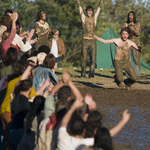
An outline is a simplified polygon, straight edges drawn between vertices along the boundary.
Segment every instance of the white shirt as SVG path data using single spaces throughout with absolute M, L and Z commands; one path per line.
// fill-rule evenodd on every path
M 58 145 L 58 150 L 74 150 L 79 146 L 82 144 L 86 145 L 87 146 L 93 146 L 94 144 L 94 138 L 84 138 L 82 139 L 73 137 L 68 134 L 67 131 L 66 127 L 61 127 L 58 131 L 58 142 L 57 147 Z
M 55 41 L 54 39 L 53 37 L 52 42 L 51 52 L 55 57 L 56 59 L 58 56 L 58 50 L 57 43 L 58 37 Z
M 23 43 L 22 38 L 17 34 L 15 34 L 15 36 L 12 42 L 13 45 L 18 45 L 18 47 L 19 47 L 21 51 L 26 52 L 32 48 L 31 44 L 27 41 L 26 42 L 24 45 L 24 41 Z

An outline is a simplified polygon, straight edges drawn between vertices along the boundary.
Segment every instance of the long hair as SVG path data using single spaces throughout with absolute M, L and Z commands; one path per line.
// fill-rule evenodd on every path
M 86 124 L 86 129 L 85 138 L 87 138 L 94 137 L 96 133 L 97 128 L 100 127 L 101 127 L 102 121 L 102 117 L 101 113 L 97 110 L 93 111 L 91 111 L 87 119 Z
M 36 21 L 38 21 L 42 19 L 43 19 L 43 15 L 41 14 L 45 13 L 46 15 L 45 11 L 42 10 L 38 12 L 37 15 Z
M 14 66 L 18 59 L 18 53 L 16 48 L 11 47 L 9 48 L 8 49 L 5 56 L 4 57 L 2 64 L 2 67 L 6 67 L 10 65 L 12 65 L 14 68 Z
M 33 119 L 34 121 L 35 116 L 39 115 L 44 108 L 45 98 L 42 96 L 36 96 L 34 100 L 30 110 L 26 118 L 26 123 L 25 130 L 27 134 L 29 134 L 31 130 Z
M 17 61 L 15 65 L 14 66 L 12 74 L 15 74 L 22 75 L 26 69 L 28 65 L 22 61 Z
M 136 15 L 135 12 L 131 11 L 130 11 L 127 16 L 127 22 L 125 23 L 130 23 L 130 21 L 129 16 L 131 12 L 133 15 L 133 22 L 136 23 L 137 23 L 136 19 Z
M 98 128 L 95 138 L 94 143 L 94 150 L 97 150 L 101 148 L 101 149 L 106 150 L 113 150 L 113 146 L 112 139 L 111 137 L 108 129 L 104 127 L 99 127 L 101 128 Z
M 3 25 L 7 27 L 8 29 L 10 27 L 11 23 L 11 19 L 9 15 L 6 14 L 2 16 L 0 20 L 0 25 Z
M 56 60 L 55 56 L 52 54 L 48 54 L 45 58 L 43 62 L 43 66 L 42 64 L 43 67 L 52 69 L 54 67 Z
M 16 32 L 19 36 L 20 34 L 20 28 L 22 27 L 20 21 L 18 19 L 16 22 Z

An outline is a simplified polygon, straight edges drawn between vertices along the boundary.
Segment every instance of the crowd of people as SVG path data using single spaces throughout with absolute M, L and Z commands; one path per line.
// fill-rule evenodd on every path
M 116 126 L 109 130 L 102 126 L 102 116 L 100 112 L 96 107 L 96 103 L 93 99 L 91 95 L 87 93 L 85 97 L 83 97 L 79 90 L 74 84 L 71 79 L 69 71 L 64 71 L 59 82 L 55 72 L 57 66 L 56 59 L 53 54 L 49 54 L 49 47 L 44 45 L 29 56 L 24 55 L 15 63 L 11 74 L 5 75 L 1 80 L 0 84 L 2 85 L 0 94 L 1 98 L 0 119 L 1 117 L 1 145 L 2 149 L 13 150 L 43 150 L 58 149 L 63 150 L 74 149 L 96 149 L 113 150 L 112 137 L 118 133 L 128 121 L 130 117 L 128 110 L 124 110 L 121 121 Z M 17 49 L 9 48 L 6 54 L 13 49 L 16 52 L 11 55 L 17 55 Z M 71 100 L 71 91 L 75 98 Z M 10 57 L 7 61 L 8 61 L 12 58 Z M 86 112 L 84 109 L 86 106 Z
M 60 57 L 65 54 L 65 46 L 63 41 L 59 37 L 59 32 L 56 28 L 52 31 L 46 20 L 46 14 L 43 10 L 38 12 L 36 22 L 33 29 L 29 32 L 22 32 L 22 27 L 18 17 L 18 13 L 14 12 L 11 10 L 7 10 L 0 20 L 0 53 L 1 57 L 0 72 L 0 146 L 2 150 L 74 150 L 91 150 L 113 150 L 112 137 L 118 133 L 124 126 L 129 121 L 130 115 L 126 109 L 123 113 L 122 118 L 116 126 L 111 129 L 103 127 L 102 115 L 96 106 L 96 103 L 88 92 L 84 98 L 71 79 L 71 73 L 67 70 L 63 72 L 60 81 L 55 73 L 60 61 Z M 136 80 L 137 76 L 128 58 L 130 47 L 132 47 L 139 52 L 142 50 L 138 43 L 137 46 L 132 40 L 128 40 L 129 34 L 129 29 L 137 31 L 132 27 L 135 22 L 130 23 L 130 18 L 129 22 L 124 24 L 124 27 L 121 31 L 121 38 L 108 40 L 104 40 L 96 36 L 94 32 L 96 26 L 97 18 L 100 12 L 100 8 L 102 4 L 102 0 L 99 3 L 98 8 L 94 16 L 92 16 L 94 9 L 89 5 L 86 10 L 87 16 L 84 15 L 81 5 L 79 0 L 77 1 L 84 31 L 83 42 L 81 70 L 81 77 L 85 78 L 86 62 L 88 49 L 90 49 L 91 64 L 89 76 L 90 78 L 94 78 L 96 55 L 96 39 L 103 43 L 115 43 L 116 47 L 116 53 L 114 63 L 116 74 L 116 82 L 118 86 L 122 86 L 123 77 L 122 72 L 122 68 L 126 71 L 130 77 L 123 82 L 130 87 Z M 32 48 L 32 44 L 35 44 L 35 51 L 32 51 L 30 55 L 24 52 L 28 51 Z M 133 19 L 133 11 L 128 14 Z M 75 98 L 71 100 L 71 91 Z M 141 67 L 137 65 L 138 74 Z M 47 39 L 50 34 L 54 38 Z M 35 33 L 36 38 L 33 38 Z M 139 29 L 140 31 L 140 27 L 138 23 Z

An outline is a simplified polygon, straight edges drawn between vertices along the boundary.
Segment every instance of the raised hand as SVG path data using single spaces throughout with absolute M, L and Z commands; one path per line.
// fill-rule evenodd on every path
M 123 112 L 122 116 L 122 120 L 125 124 L 129 121 L 130 117 L 130 113 L 128 113 L 128 109 L 127 109 Z
M 100 8 L 103 2 L 103 0 L 100 0 L 99 5 Z
M 62 75 L 62 79 L 64 83 L 67 83 L 71 80 L 70 75 L 71 73 L 70 72 L 66 70 L 67 71 L 64 71 Z
M 18 18 L 18 13 L 14 12 L 12 16 L 12 20 L 16 21 Z
M 87 93 L 85 97 L 85 102 L 88 106 L 90 111 L 91 110 L 95 110 L 96 108 L 96 103 L 97 102 L 93 101 L 93 99 L 92 95 Z
M 78 5 L 80 6 L 80 2 L 81 1 L 77 0 Z

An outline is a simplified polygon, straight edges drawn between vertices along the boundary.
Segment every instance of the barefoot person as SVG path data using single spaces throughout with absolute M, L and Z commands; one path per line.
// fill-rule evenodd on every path
M 104 0 L 100 0 L 97 11 L 96 12 L 93 17 L 92 15 L 94 11 L 93 7 L 92 6 L 88 6 L 86 9 L 87 16 L 84 14 L 79 0 L 77 0 L 78 6 L 79 6 L 79 10 L 82 22 L 83 30 L 84 30 L 83 39 L 82 47 L 81 58 L 81 77 L 85 77 L 86 72 L 87 56 L 88 50 L 90 50 L 90 65 L 89 78 L 94 78 L 95 67 L 96 59 L 96 40 L 92 37 L 90 33 L 95 31 L 96 24 L 97 22 L 97 18 L 100 12 L 101 5 L 103 1 Z
M 130 48 L 133 47 L 138 51 L 141 51 L 141 47 L 139 46 L 138 48 L 137 45 L 135 43 L 128 39 L 129 35 L 129 29 L 126 27 L 121 30 L 121 38 L 116 38 L 108 40 L 105 40 L 96 36 L 94 33 L 92 33 L 93 37 L 97 39 L 99 41 L 105 44 L 114 43 L 115 43 L 116 47 L 116 52 L 114 60 L 114 65 L 116 73 L 116 84 L 120 87 L 124 86 L 123 82 L 122 84 L 123 78 L 123 72 L 121 71 L 125 70 L 127 74 L 131 77 L 125 80 L 124 81 L 125 85 L 126 83 L 126 87 L 128 90 L 130 86 L 136 81 L 137 77 L 133 68 L 130 62 L 129 61 L 128 57 Z
M 136 21 L 136 17 L 134 12 L 132 11 L 131 10 L 128 14 L 127 20 L 126 24 L 125 22 L 123 28 L 126 27 L 128 27 L 130 31 L 130 34 L 129 39 L 134 42 L 135 42 L 138 47 L 140 44 L 140 39 L 139 35 L 140 37 L 141 28 L 140 23 Z M 134 60 L 134 69 L 137 76 L 140 77 L 141 73 L 140 75 L 140 52 L 135 49 L 136 48 L 131 47 L 131 52 L 130 50 L 131 55 L 129 59 L 130 59 L 130 61 L 132 60 L 131 56 L 133 56 Z

